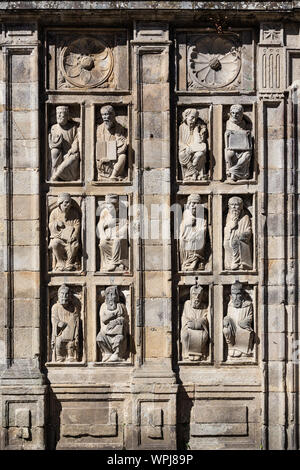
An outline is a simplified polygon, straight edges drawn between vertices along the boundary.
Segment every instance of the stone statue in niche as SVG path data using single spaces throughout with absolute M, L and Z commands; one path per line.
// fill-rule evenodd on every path
M 127 140 L 127 130 L 116 121 L 115 112 L 113 106 L 107 105 L 109 106 L 103 106 L 100 111 L 103 122 L 97 128 L 96 154 L 97 172 L 97 176 L 98 180 L 108 179 L 111 181 L 116 181 L 123 180 L 125 177 L 124 172 L 126 164 L 128 143 Z
M 203 301 L 204 293 L 204 288 L 197 284 L 190 288 L 190 300 L 185 301 L 182 319 L 181 336 L 183 360 L 190 360 L 194 361 L 199 360 L 206 360 L 208 355 L 209 330 L 208 313 L 207 307 Z
M 205 173 L 205 168 L 207 156 L 207 127 L 199 118 L 199 114 L 197 110 L 193 108 L 188 108 L 182 113 L 183 121 L 179 128 L 179 161 L 181 165 L 183 181 L 207 180 L 207 176 Z
M 226 172 L 227 177 L 233 181 L 236 181 L 244 179 L 249 179 L 249 170 L 252 153 L 252 137 L 249 123 L 245 119 L 243 113 L 243 107 L 240 105 L 232 105 L 230 109 L 230 115 L 228 121 L 226 122 L 225 141 L 225 150 Z
M 226 218 L 226 222 L 224 230 L 224 240 L 225 262 L 225 269 L 230 270 L 239 270 L 252 269 L 252 255 L 251 251 L 252 230 L 250 217 L 244 212 L 243 205 L 243 200 L 239 197 L 234 196 L 229 199 L 228 204 L 228 213 Z
M 186 207 L 184 211 L 182 221 L 180 227 L 180 249 L 181 271 L 188 271 L 203 270 L 205 267 L 205 247 L 207 232 L 207 222 L 205 214 L 205 209 L 203 204 L 201 204 L 201 197 L 197 194 L 193 194 L 188 197 Z
M 129 320 L 125 303 L 120 301 L 120 294 L 117 286 L 108 286 L 105 291 L 105 302 L 101 305 L 99 314 L 100 318 L 100 331 L 97 336 L 96 340 L 102 354 L 102 362 L 115 362 L 124 361 L 128 346 Z
M 81 238 L 81 216 L 79 207 L 76 207 L 76 204 L 68 193 L 64 193 L 58 196 L 57 206 L 51 212 L 49 220 L 50 240 L 49 247 L 52 251 L 53 259 L 53 271 L 70 271 L 79 270 L 81 266 L 80 258 Z
M 56 115 L 57 123 L 52 126 L 49 136 L 49 145 L 51 157 L 51 181 L 75 181 L 79 179 L 80 173 L 80 158 L 79 141 L 78 124 L 69 118 L 69 110 L 68 106 L 56 106 Z
M 99 242 L 100 256 L 100 271 L 104 272 L 123 271 L 128 270 L 129 266 L 128 243 L 128 224 L 127 219 L 120 214 L 119 197 L 113 194 L 105 195 L 105 202 L 100 205 L 100 217 L 97 226 L 97 234 L 100 240 Z
M 227 314 L 223 320 L 223 331 L 228 347 L 228 353 L 229 357 L 243 357 L 252 355 L 252 351 L 254 342 L 253 319 L 253 305 L 251 300 L 246 299 L 245 291 L 242 284 L 237 280 L 231 287 L 231 298 L 227 310 Z
M 58 289 L 58 301 L 53 305 L 51 314 L 52 332 L 51 346 L 52 348 L 52 362 L 74 362 L 78 361 L 79 343 L 80 313 L 81 305 L 78 299 L 71 293 L 70 288 L 64 284 Z

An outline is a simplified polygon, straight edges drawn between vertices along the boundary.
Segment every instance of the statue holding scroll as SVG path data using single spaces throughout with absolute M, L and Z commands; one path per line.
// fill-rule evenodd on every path
M 231 287 L 231 298 L 228 305 L 227 314 L 224 318 L 223 323 L 223 331 L 228 347 L 228 353 L 230 357 L 235 357 L 248 356 L 252 355 L 253 344 L 254 342 L 253 319 L 253 303 L 245 298 L 245 292 L 242 284 L 237 280 Z
M 209 329 L 208 311 L 203 301 L 204 292 L 203 287 L 197 284 L 191 287 L 190 292 L 190 300 L 185 301 L 182 319 L 181 338 L 183 354 L 183 360 L 205 360 L 208 355 Z

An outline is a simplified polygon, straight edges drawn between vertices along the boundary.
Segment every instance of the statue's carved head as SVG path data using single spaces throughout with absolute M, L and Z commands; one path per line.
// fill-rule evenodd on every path
M 235 104 L 230 107 L 230 118 L 233 122 L 237 123 L 241 123 L 241 122 L 243 119 L 243 106 L 238 104 Z
M 62 284 L 58 290 L 58 300 L 61 305 L 66 305 L 69 303 L 70 297 L 70 291 L 69 287 L 65 284 Z
M 58 196 L 58 206 L 60 207 L 61 211 L 67 213 L 69 210 L 72 204 L 72 200 L 70 194 L 68 193 L 63 193 Z
M 57 106 L 56 109 L 56 115 L 57 123 L 61 125 L 66 125 L 69 119 L 69 107 L 67 106 Z
M 100 110 L 101 116 L 104 123 L 108 128 L 112 126 L 114 124 L 115 120 L 115 113 L 114 108 L 110 105 L 104 105 L 106 106 L 102 106 Z
M 110 286 L 105 289 L 105 299 L 108 309 L 111 310 L 115 309 L 117 307 L 117 303 L 119 303 L 119 294 L 118 287 L 116 286 Z
M 228 204 L 229 210 L 229 214 L 233 215 L 234 216 L 239 217 L 242 211 L 243 207 L 243 201 L 240 197 L 234 196 L 229 199 Z
M 234 281 L 236 282 L 231 286 L 231 296 L 234 307 L 239 308 L 243 305 L 242 304 L 244 296 L 243 284 L 238 281 Z
M 188 108 L 184 110 L 182 114 L 183 122 L 185 122 L 190 128 L 194 128 L 197 122 L 199 115 L 199 113 L 197 109 L 193 108 Z

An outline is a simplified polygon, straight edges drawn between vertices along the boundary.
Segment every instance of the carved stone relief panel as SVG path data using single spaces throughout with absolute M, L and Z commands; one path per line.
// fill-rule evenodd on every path
M 206 271 L 210 271 L 212 258 L 211 233 L 210 211 L 211 200 L 209 195 L 201 195 L 197 193 L 193 193 L 188 196 L 179 195 L 178 200 L 182 211 L 179 216 L 179 206 L 176 216 L 177 229 L 175 234 L 178 238 L 179 266 L 179 271 L 188 273 Z
M 215 90 L 219 91 L 244 90 L 251 91 L 254 86 L 254 70 L 253 51 L 254 43 L 251 30 L 239 30 L 217 34 L 215 32 L 206 30 L 198 33 L 194 33 L 178 31 L 177 36 L 177 59 L 178 67 L 177 84 L 178 90 L 202 91 Z
M 283 45 L 283 25 L 280 23 L 269 22 L 265 22 L 260 24 L 260 44 L 271 45 Z
M 111 285 L 109 286 L 97 286 L 97 291 L 96 295 L 97 303 L 96 307 L 97 309 L 97 335 L 96 339 L 97 347 L 97 355 L 98 361 L 105 365 L 110 365 L 111 363 L 130 364 L 131 355 L 134 353 L 134 345 L 132 331 L 132 294 L 130 286 L 121 286 Z
M 57 273 L 80 271 L 82 268 L 82 256 L 83 252 L 82 247 L 82 209 L 81 207 L 83 202 L 81 197 L 73 197 L 68 193 L 62 193 L 58 196 L 49 196 L 48 201 L 48 230 L 49 266 L 48 270 Z
M 47 144 L 46 155 L 48 156 L 47 161 L 47 179 L 53 184 L 78 183 L 81 179 L 82 158 L 81 119 L 81 112 L 80 105 L 74 104 L 61 104 L 57 105 L 47 105 L 48 114 Z
M 130 163 L 130 155 L 128 131 L 129 120 L 128 117 L 128 109 L 124 106 L 115 106 L 108 104 L 100 106 L 95 106 L 95 180 L 101 184 L 106 183 L 110 184 L 118 182 L 128 182 Z
M 235 104 L 230 106 L 226 105 L 223 106 L 224 148 L 224 156 L 223 177 L 227 183 L 236 184 L 240 184 L 249 182 L 254 183 L 256 182 L 258 168 L 255 150 L 255 110 L 252 105 Z
M 228 362 L 247 362 L 255 360 L 254 355 L 254 348 L 258 340 L 256 332 L 255 306 L 256 302 L 256 288 L 252 286 L 247 285 L 236 280 L 231 286 L 224 286 L 224 311 L 223 324 L 224 346 L 224 360 Z
M 102 273 L 129 274 L 130 270 L 129 228 L 128 211 L 128 197 L 124 195 L 120 196 L 113 194 L 108 194 L 105 196 L 97 198 L 96 218 L 97 222 L 96 229 L 96 244 L 97 242 L 96 257 L 97 270 Z
M 48 329 L 49 333 L 48 338 L 48 365 L 53 364 L 64 365 L 84 362 L 85 358 L 85 343 L 84 332 L 85 328 L 84 313 L 84 292 L 82 287 L 68 284 L 63 284 L 59 286 L 50 286 L 49 291 L 49 320 Z
M 123 30 L 107 32 L 96 30 L 88 30 L 84 31 L 72 30 L 68 33 L 57 30 L 49 30 L 47 37 L 47 48 L 49 55 L 47 79 L 48 79 L 47 88 L 62 90 L 72 90 L 119 89 L 128 89 L 128 67 L 127 32 Z
M 212 164 L 211 154 L 210 125 L 211 107 L 205 106 L 199 106 L 180 110 L 179 115 L 178 140 L 178 180 L 182 180 L 183 183 L 201 183 L 206 182 L 211 178 Z
M 197 282 L 193 285 L 183 285 L 179 286 L 179 326 L 178 330 L 179 348 L 179 360 L 184 363 L 209 362 L 211 357 L 210 346 L 210 342 L 212 326 L 210 298 L 211 297 L 209 286 L 201 285 Z
M 255 264 L 255 249 L 253 248 L 255 237 L 255 232 L 253 218 L 255 214 L 254 199 L 252 195 L 246 195 L 240 196 L 231 194 L 223 197 L 223 241 L 224 267 L 225 271 L 253 271 Z

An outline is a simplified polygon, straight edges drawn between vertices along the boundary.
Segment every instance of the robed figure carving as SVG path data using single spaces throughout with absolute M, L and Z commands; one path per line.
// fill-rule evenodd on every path
M 116 121 L 114 108 L 109 105 L 107 106 L 103 106 L 100 111 L 103 123 L 97 126 L 96 158 L 98 179 L 98 180 L 109 179 L 112 181 L 117 181 L 125 178 L 124 172 L 127 158 L 127 130 Z
M 188 197 L 186 207 L 184 211 L 179 233 L 180 239 L 180 249 L 181 271 L 188 271 L 203 270 L 205 267 L 205 255 L 207 228 L 207 222 L 205 214 L 205 207 L 201 203 L 200 195 L 197 194 L 193 194 Z
M 81 244 L 81 214 L 79 208 L 68 193 L 64 193 L 58 196 L 57 207 L 52 210 L 49 220 L 50 240 L 49 247 L 52 251 L 53 259 L 53 271 L 70 271 L 79 270 L 81 266 L 80 256 Z
M 182 113 L 183 121 L 179 128 L 179 161 L 181 165 L 183 181 L 206 180 L 207 176 L 205 172 L 205 168 L 207 155 L 207 127 L 199 118 L 199 114 L 197 110 L 193 108 L 188 108 Z
M 124 360 L 127 352 L 128 346 L 129 320 L 125 303 L 121 302 L 119 291 L 117 286 L 111 286 L 106 288 L 105 293 L 105 302 L 101 305 L 99 314 L 100 318 L 100 331 L 97 336 L 97 343 L 102 353 L 102 362 L 116 362 Z
M 208 355 L 209 332 L 208 311 L 203 299 L 205 290 L 199 285 L 193 285 L 190 290 L 190 300 L 185 301 L 182 319 L 181 336 L 183 360 L 206 360 Z
M 243 200 L 239 197 L 231 197 L 228 202 L 228 212 L 224 231 L 225 270 L 241 270 L 252 269 L 252 252 L 251 248 L 252 234 L 252 230 L 250 217 L 244 212 L 243 205 Z
M 75 181 L 79 179 L 80 173 L 80 156 L 79 143 L 78 124 L 75 122 L 69 119 L 69 110 L 68 106 L 56 106 L 56 115 L 57 123 L 52 126 L 49 136 L 49 145 L 51 156 L 51 164 L 52 168 L 51 173 L 51 181 Z
M 223 320 L 223 331 L 228 347 L 228 355 L 231 357 L 243 357 L 252 355 L 253 344 L 254 342 L 253 319 L 253 305 L 251 301 L 245 298 L 245 294 L 243 286 L 240 282 L 236 281 L 231 287 L 231 298 L 227 310 L 227 314 Z
M 78 361 L 79 345 L 80 312 L 81 308 L 80 302 L 71 292 L 69 287 L 63 284 L 58 290 L 58 301 L 53 305 L 51 314 L 52 332 L 51 344 L 52 348 L 52 362 L 73 362 Z
M 105 196 L 105 202 L 101 204 L 99 221 L 97 225 L 97 234 L 100 240 L 99 242 L 100 256 L 100 271 L 104 272 L 121 271 L 128 270 L 129 266 L 128 243 L 128 223 L 127 218 L 121 216 L 119 204 L 119 199 L 117 195 L 110 194 Z
M 249 179 L 249 171 L 252 153 L 252 137 L 249 123 L 245 119 L 243 113 L 243 107 L 240 105 L 231 105 L 229 118 L 226 124 L 225 139 L 225 151 L 226 171 L 227 177 L 233 181 L 237 181 L 243 179 Z

